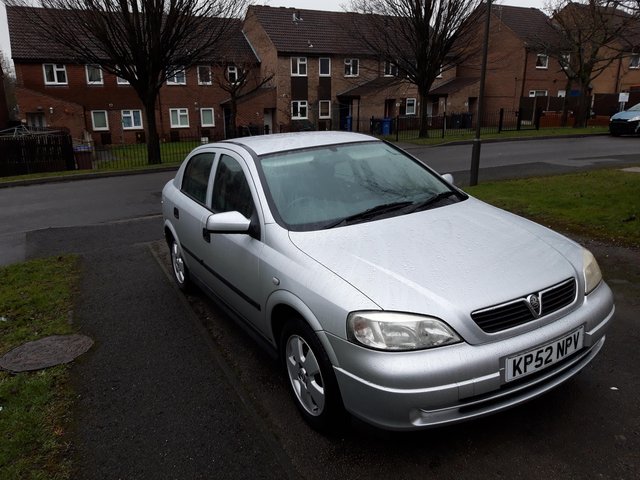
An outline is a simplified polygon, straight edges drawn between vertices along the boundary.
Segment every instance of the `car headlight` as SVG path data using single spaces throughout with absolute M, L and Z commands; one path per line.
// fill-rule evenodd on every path
M 460 337 L 447 325 L 442 321 L 435 318 L 405 313 L 372 311 L 350 313 L 347 320 L 347 334 L 350 341 L 369 348 L 382 350 L 403 351 L 432 348 L 460 342 Z
M 585 295 L 587 295 L 597 287 L 602 280 L 602 274 L 598 264 L 595 258 L 589 250 L 583 248 L 583 273 L 585 284 Z
M 631 122 L 640 121 L 640 115 L 636 115 L 638 116 L 635 116 L 627 120 L 629 122 Z

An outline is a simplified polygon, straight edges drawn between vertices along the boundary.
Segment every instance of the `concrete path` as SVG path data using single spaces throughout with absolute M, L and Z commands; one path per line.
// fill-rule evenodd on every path
M 78 470 L 72 477 L 78 479 L 235 479 L 258 478 L 269 479 L 298 478 L 290 464 L 243 397 L 242 392 L 220 360 L 211 341 L 186 301 L 160 267 L 147 242 L 161 238 L 161 218 L 147 219 L 88 227 L 74 227 L 43 230 L 29 235 L 28 252 L 30 257 L 73 251 L 82 252 L 82 280 L 74 320 L 80 332 L 94 338 L 95 346 L 72 366 L 71 375 L 77 398 L 73 414 L 74 424 L 70 437 L 74 450 L 74 463 Z

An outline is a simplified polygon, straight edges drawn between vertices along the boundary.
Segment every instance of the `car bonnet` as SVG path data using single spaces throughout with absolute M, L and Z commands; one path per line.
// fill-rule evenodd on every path
M 385 310 L 420 313 L 446 319 L 455 328 L 461 328 L 460 322 L 467 323 L 470 312 L 539 291 L 576 275 L 576 270 L 567 259 L 535 233 L 536 229 L 548 231 L 527 221 L 527 228 L 511 215 L 471 198 L 456 204 L 421 212 L 333 229 L 310 232 L 290 232 L 290 239 L 297 247 L 348 282 Z

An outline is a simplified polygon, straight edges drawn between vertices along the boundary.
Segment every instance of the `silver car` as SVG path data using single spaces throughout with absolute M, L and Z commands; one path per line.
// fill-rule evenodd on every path
M 496 412 L 534 398 L 571 378 L 590 362 L 603 346 L 606 330 L 614 314 L 612 295 L 592 254 L 574 242 L 546 228 L 472 198 L 414 158 L 395 147 L 366 135 L 341 132 L 315 132 L 251 137 L 200 146 L 190 153 L 174 178 L 163 189 L 164 227 L 176 283 L 184 290 L 193 282 L 223 304 L 254 336 L 281 358 L 293 399 L 306 421 L 320 430 L 336 426 L 349 414 L 380 427 L 393 430 L 416 429 L 452 423 Z

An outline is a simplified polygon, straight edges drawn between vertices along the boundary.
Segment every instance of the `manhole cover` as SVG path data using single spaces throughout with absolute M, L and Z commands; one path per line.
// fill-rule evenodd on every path
M 13 372 L 21 372 L 38 370 L 70 362 L 87 351 L 93 344 L 93 340 L 87 336 L 75 334 L 74 335 L 56 336 L 47 337 L 34 341 L 26 343 L 10 351 L 0 358 L 0 368 Z

